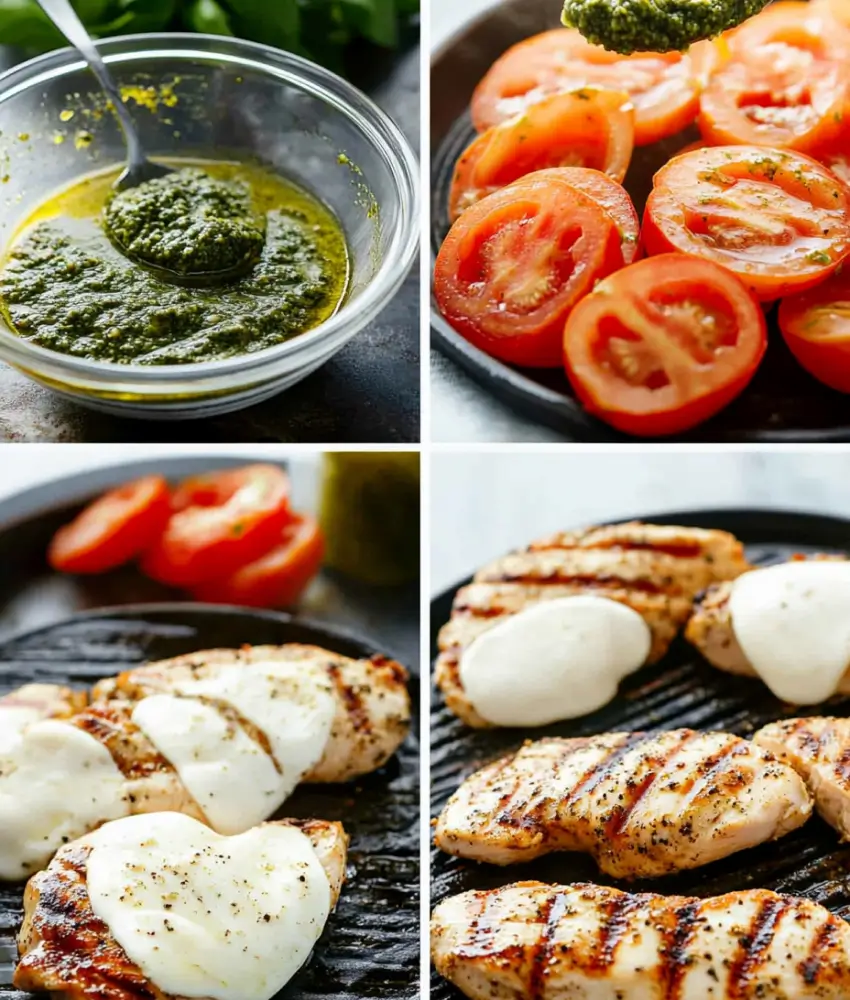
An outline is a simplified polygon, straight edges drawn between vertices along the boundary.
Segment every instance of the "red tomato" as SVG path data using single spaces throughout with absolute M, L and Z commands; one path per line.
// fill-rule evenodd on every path
M 103 572 L 128 562 L 152 544 L 164 528 L 170 513 L 168 485 L 162 476 L 150 475 L 112 490 L 90 504 L 69 524 L 60 529 L 53 538 L 48 549 L 48 561 L 53 568 L 64 572 L 86 574 Z
M 726 35 L 726 41 L 733 56 L 748 55 L 773 45 L 780 44 L 808 51 L 818 59 L 845 60 L 850 52 L 850 32 L 835 18 L 827 7 L 820 3 L 810 3 L 803 0 L 782 0 L 769 5 L 759 14 L 745 21 L 743 25 Z
M 590 87 L 628 92 L 635 107 L 635 140 L 637 145 L 645 145 L 679 132 L 694 120 L 698 111 L 699 93 L 709 73 L 719 60 L 719 49 L 712 43 L 700 43 L 685 53 L 645 53 L 623 56 L 588 43 L 577 30 L 559 28 L 534 36 L 514 46 L 495 62 L 476 89 L 471 102 L 472 121 L 478 131 L 483 131 L 523 112 L 531 105 L 553 94 Z
M 193 589 L 194 599 L 204 602 L 259 607 L 285 607 L 296 603 L 321 566 L 324 554 L 324 539 L 315 518 L 305 515 L 300 515 L 283 529 L 283 539 L 266 553 L 225 578 L 206 581 Z
M 813 9 L 820 13 L 827 12 L 844 26 L 850 28 L 850 0 L 813 0 L 812 5 Z
M 831 172 L 805 155 L 750 146 L 710 147 L 677 157 L 657 173 L 647 205 L 642 232 L 643 245 L 649 255 L 678 251 L 696 255 L 723 265 L 734 271 L 761 300 L 768 301 L 811 287 L 826 279 L 850 252 L 850 192 Z
M 477 201 L 528 173 L 549 167 L 584 166 L 602 171 L 620 181 L 624 178 L 630 162 L 634 145 L 634 111 L 627 94 L 610 91 L 585 89 L 573 92 L 553 95 L 532 106 L 522 115 L 489 129 L 474 140 L 461 156 L 456 166 L 449 201 L 449 213 L 452 220 Z
M 842 181 L 846 185 L 850 186 L 850 149 L 846 150 L 835 150 L 828 152 L 819 154 L 818 159 Z
M 594 201 L 563 180 L 543 174 L 531 174 L 473 205 L 455 222 L 437 256 L 434 278 L 434 294 L 440 310 L 453 327 L 478 348 L 508 363 L 533 367 L 559 367 L 563 324 L 570 310 L 593 286 L 595 281 L 623 265 L 620 237 L 611 217 Z
M 160 536 L 143 556 L 142 569 L 149 577 L 171 586 L 186 587 L 229 574 L 262 555 L 278 539 L 283 528 L 293 517 L 289 504 L 289 482 L 286 473 L 277 466 L 259 464 L 207 474 L 187 480 L 177 489 L 174 499 L 175 510 Z
M 621 236 L 621 248 L 624 264 L 630 264 L 638 257 L 640 249 L 640 220 L 633 203 L 623 186 L 599 171 L 587 168 L 573 167 L 563 167 L 537 173 L 538 178 L 551 176 L 560 178 L 599 204 L 613 220 Z
M 654 437 L 687 431 L 720 411 L 742 392 L 757 370 L 767 347 L 766 325 L 761 309 L 738 278 L 718 265 L 692 257 L 672 254 L 637 262 L 604 280 L 569 316 L 563 337 L 566 372 L 581 402 L 591 412 L 618 429 L 632 435 Z
M 779 325 L 786 343 L 802 366 L 826 385 L 841 392 L 850 393 L 850 269 L 845 267 L 826 282 L 802 294 L 783 300 L 779 310 Z

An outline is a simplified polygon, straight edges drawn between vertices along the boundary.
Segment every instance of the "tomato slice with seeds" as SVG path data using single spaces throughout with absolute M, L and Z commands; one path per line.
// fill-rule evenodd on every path
M 781 44 L 807 51 L 818 59 L 834 59 L 840 62 L 846 60 L 850 52 L 850 33 L 828 7 L 821 3 L 811 3 L 804 0 L 781 0 L 771 4 L 758 14 L 744 22 L 740 27 L 727 34 L 725 40 L 733 57 L 751 55 L 769 46 Z
M 702 149 L 677 157 L 656 174 L 653 191 L 648 199 L 642 232 L 643 247 L 650 256 L 675 251 L 696 255 L 730 268 L 764 302 L 807 289 L 826 279 L 850 253 L 850 191 L 828 169 L 803 154 L 751 146 L 725 146 Z
M 807 371 L 826 385 L 841 392 L 850 393 L 850 269 L 846 266 L 824 283 L 800 295 L 787 298 L 781 303 L 778 316 L 781 332 L 792 353 Z
M 719 412 L 741 393 L 757 370 L 767 347 L 766 323 L 760 307 L 737 277 L 718 265 L 692 257 L 670 254 L 641 261 L 606 278 L 570 315 L 564 332 L 564 358 L 567 375 L 580 401 L 592 413 L 624 433 L 645 437 L 659 437 L 687 431 Z
M 474 92 L 471 104 L 472 121 L 477 130 L 482 131 L 524 112 L 528 107 L 553 94 L 593 87 L 629 93 L 635 108 L 635 143 L 645 145 L 677 133 L 695 120 L 699 107 L 699 94 L 711 71 L 719 61 L 719 48 L 712 42 L 698 43 L 686 53 L 639 53 L 629 56 L 622 56 L 588 42 L 574 29 L 559 28 L 532 37 L 514 46 L 495 62 Z
M 552 177 L 564 181 L 594 200 L 613 219 L 621 238 L 621 248 L 624 264 L 631 264 L 640 255 L 640 220 L 631 198 L 622 185 L 599 171 L 588 168 L 572 167 L 563 167 L 537 172 L 538 179 Z
M 561 362 L 561 339 L 564 321 L 575 304 L 590 291 L 595 281 L 623 265 L 620 235 L 611 217 L 593 200 L 562 179 L 533 173 L 474 204 L 455 222 L 438 254 L 434 276 L 434 295 L 441 312 L 456 331 L 484 352 L 509 363 L 533 367 L 558 367 Z
M 526 174 L 549 167 L 582 166 L 601 171 L 620 181 L 625 177 L 634 147 L 634 110 L 626 93 L 589 89 L 556 94 L 530 107 L 522 115 L 489 129 L 474 140 L 461 156 L 455 169 L 449 203 L 449 213 L 452 220 L 477 201 Z

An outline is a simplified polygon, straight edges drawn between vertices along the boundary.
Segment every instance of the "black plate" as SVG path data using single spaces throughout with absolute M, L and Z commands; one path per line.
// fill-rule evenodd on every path
M 568 737 L 627 730 L 663 730 L 685 727 L 733 732 L 745 736 L 770 721 L 799 714 L 772 696 L 760 681 L 734 677 L 710 666 L 680 637 L 660 663 L 628 678 L 612 703 L 589 716 L 533 730 L 475 730 L 467 728 L 445 708 L 436 690 L 431 704 L 431 784 L 434 817 L 463 779 L 483 764 L 519 746 L 525 738 Z M 628 883 L 603 876 L 588 856 L 564 853 L 505 868 L 465 862 L 432 849 L 432 906 L 447 896 L 470 889 L 487 889 L 525 879 L 564 883 L 587 881 L 633 890 L 707 897 L 746 888 L 763 887 L 815 900 L 844 917 L 850 917 L 850 846 L 840 846 L 836 832 L 817 817 L 778 842 L 745 851 L 699 869 L 664 878 Z M 781 561 L 797 551 L 850 551 L 850 520 L 788 512 L 723 510 L 640 515 L 644 521 L 730 530 L 746 543 L 748 558 L 759 564 Z M 433 600 L 431 610 L 432 657 L 437 655 L 437 632 L 449 618 L 455 587 Z M 462 994 L 435 973 L 430 1000 L 457 1000 Z M 850 698 L 830 700 L 826 714 L 850 715 Z M 819 715 L 818 706 L 807 706 L 806 714 Z
M 431 71 L 431 211 L 432 263 L 449 228 L 447 202 L 454 164 L 475 134 L 467 112 L 472 91 L 494 61 L 511 45 L 536 33 L 558 26 L 559 4 L 548 0 L 509 0 L 468 24 L 435 55 Z M 771 340 L 767 356 L 751 385 L 727 410 L 679 440 L 723 442 L 817 442 L 850 440 L 850 403 L 848 397 L 825 387 L 799 367 L 779 334 L 774 311 L 769 320 Z M 432 297 L 431 325 L 434 345 L 499 398 L 522 413 L 580 441 L 632 441 L 586 413 L 575 398 L 563 371 L 522 369 L 494 360 L 461 337 L 441 316 Z M 654 172 L 698 134 L 693 130 L 652 147 L 637 150 L 625 182 L 641 214 Z
M 417 996 L 419 949 L 419 872 L 418 727 L 414 720 L 412 734 L 395 757 L 381 770 L 349 785 L 301 786 L 277 815 L 342 820 L 351 838 L 347 881 L 339 903 L 308 963 L 279 995 L 282 1000 L 325 998 L 331 1000 L 402 999 Z M 83 686 L 147 660 L 165 658 L 201 649 L 252 644 L 296 642 L 314 643 L 355 658 L 385 651 L 343 633 L 277 613 L 189 604 L 139 605 L 85 614 L 4 641 L 0 646 L 0 678 L 4 690 L 35 679 Z M 0 885 L 0 997 L 25 999 L 26 995 L 9 986 L 14 936 L 21 919 L 21 886 Z M 414 707 L 418 704 L 416 679 L 410 684 Z

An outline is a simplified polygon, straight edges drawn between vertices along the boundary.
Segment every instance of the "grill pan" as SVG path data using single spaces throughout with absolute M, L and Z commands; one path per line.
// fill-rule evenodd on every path
M 524 740 L 550 736 L 571 737 L 626 730 L 667 730 L 681 727 L 725 731 L 745 736 L 772 720 L 799 715 L 850 715 L 850 699 L 838 696 L 823 706 L 790 707 L 777 700 L 760 681 L 735 677 L 710 666 L 680 636 L 661 662 L 626 679 L 615 701 L 589 716 L 535 729 L 473 730 L 463 725 L 445 707 L 436 688 L 432 700 L 431 735 L 431 783 L 432 813 L 435 817 L 461 781 L 480 766 L 519 747 Z M 850 920 L 850 845 L 841 846 L 836 832 L 816 815 L 798 830 L 780 840 L 745 851 L 700 868 L 665 878 L 627 882 L 602 875 L 588 855 L 560 853 L 504 868 L 453 858 L 432 847 L 431 907 L 449 895 L 473 889 L 489 889 L 529 878 L 553 883 L 592 882 L 632 891 L 707 897 L 741 889 L 765 888 L 811 899 Z M 727 510 L 644 514 L 639 519 L 652 523 L 685 525 L 731 531 L 745 543 L 749 561 L 762 565 L 781 561 L 796 552 L 850 551 L 850 520 L 815 515 L 768 511 Z M 456 587 L 438 596 L 431 604 L 432 656 L 437 656 L 437 633 L 449 616 Z M 434 972 L 430 1000 L 458 1000 L 463 994 Z
M 351 838 L 347 881 L 338 905 L 306 966 L 278 993 L 279 1000 L 409 1000 L 418 995 L 419 945 L 419 802 L 417 721 L 414 716 L 411 734 L 396 756 L 383 769 L 347 785 L 301 786 L 276 815 L 341 820 Z M 219 646 L 292 642 L 313 643 L 352 657 L 367 657 L 379 650 L 359 639 L 278 613 L 188 604 L 133 605 L 128 607 L 87 613 L 0 642 L 0 684 L 4 691 L 33 680 L 88 686 L 100 678 L 143 662 Z M 22 885 L 0 884 L 0 999 L 23 1000 L 31 996 L 10 986 L 15 955 L 14 938 L 22 916 Z M 413 674 L 410 688 L 415 713 L 418 682 Z

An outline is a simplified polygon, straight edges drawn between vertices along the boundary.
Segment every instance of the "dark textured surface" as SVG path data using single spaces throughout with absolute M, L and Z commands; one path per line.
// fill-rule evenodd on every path
M 326 365 L 282 395 L 238 413 L 191 422 L 153 422 L 130 420 L 92 412 L 60 398 L 7 366 L 0 363 L 0 441 L 39 441 L 88 442 L 189 440 L 199 442 L 416 442 L 420 436 L 419 398 L 420 382 L 419 290 L 418 267 L 415 263 L 402 288 L 385 310 Z M 419 49 L 412 44 L 401 58 L 379 60 L 361 68 L 355 79 L 398 124 L 418 152 L 419 144 Z M 0 48 L 0 71 L 10 67 L 12 58 Z
M 558 25 L 558 10 L 545 0 L 508 0 L 466 27 L 437 54 L 431 69 L 431 131 L 431 248 L 435 256 L 449 227 L 446 206 L 454 163 L 475 134 L 466 111 L 473 89 L 499 55 L 521 39 Z M 807 374 L 794 359 L 779 335 L 774 312 L 770 319 L 771 343 L 763 364 L 747 391 L 719 416 L 681 439 L 718 442 L 751 441 L 850 441 L 850 408 L 847 396 L 831 390 Z M 433 343 L 485 388 L 523 414 L 564 433 L 571 441 L 631 441 L 588 415 L 574 398 L 564 372 L 513 368 L 487 356 L 454 332 L 433 306 L 431 320 Z M 637 150 L 625 183 L 641 214 L 654 172 L 698 134 L 693 130 L 659 144 Z
M 277 815 L 341 820 L 351 838 L 347 881 L 338 906 L 306 967 L 281 991 L 280 998 L 328 998 L 350 1000 L 414 998 L 417 994 L 419 940 L 417 923 L 419 902 L 418 747 L 416 722 L 412 733 L 397 756 L 380 771 L 345 786 L 302 786 Z M 153 605 L 79 617 L 0 643 L 0 686 L 5 690 L 35 679 L 84 686 L 132 665 L 205 648 L 294 641 L 315 643 L 350 656 L 370 655 L 379 648 L 271 613 L 216 609 L 185 605 Z M 0 885 L 0 997 L 25 997 L 9 986 L 13 937 L 21 918 L 21 886 Z M 410 687 L 414 705 L 418 703 L 415 678 Z
M 470 730 L 446 710 L 435 691 L 431 720 L 431 774 L 432 812 L 435 817 L 461 781 L 480 766 L 519 746 L 525 738 L 567 737 L 626 730 L 665 730 L 681 727 L 732 732 L 744 736 L 772 720 L 802 714 L 774 698 L 760 681 L 737 678 L 711 667 L 681 638 L 660 663 L 628 678 L 614 702 L 590 716 L 533 730 Z M 627 889 L 706 897 L 738 889 L 761 887 L 810 898 L 850 920 L 850 846 L 840 846 L 836 832 L 816 817 L 799 830 L 777 842 L 746 851 L 697 870 L 666 878 L 628 883 L 603 876 L 589 857 L 578 854 L 554 854 L 534 862 L 502 868 L 459 860 L 432 849 L 432 906 L 448 895 L 471 889 L 492 888 L 525 878 L 564 883 L 586 881 Z M 779 561 L 798 551 L 850 550 L 850 520 L 787 513 L 722 511 L 642 515 L 642 519 L 656 523 L 687 524 L 732 531 L 746 543 L 749 559 L 760 564 Z M 432 655 L 436 656 L 437 631 L 449 618 L 454 588 L 432 602 Z M 435 974 L 430 1000 L 456 1000 L 462 994 Z M 803 714 L 848 714 L 850 699 L 833 699 L 827 707 L 807 706 Z

